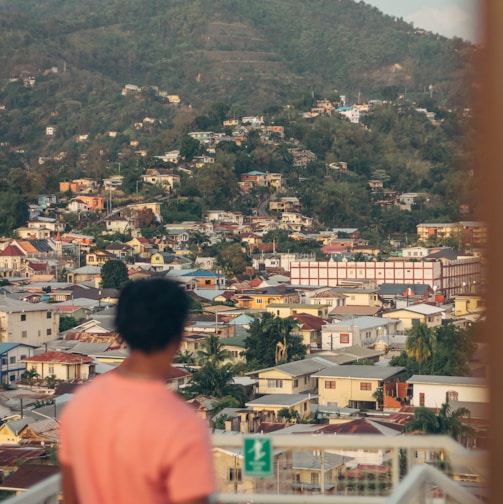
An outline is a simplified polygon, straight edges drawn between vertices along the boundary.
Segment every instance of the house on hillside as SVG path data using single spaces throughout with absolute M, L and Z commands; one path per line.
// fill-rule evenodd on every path
M 327 367 L 311 376 L 318 380 L 318 388 L 319 404 L 354 408 L 370 409 L 375 410 L 379 407 L 376 391 L 383 389 L 389 390 L 389 394 L 393 394 L 393 387 L 386 387 L 387 384 L 399 382 L 405 371 L 403 367 L 363 365 L 344 365 Z
M 386 319 L 392 319 L 400 321 L 397 327 L 398 331 L 407 331 L 413 327 L 413 325 L 421 323 L 426 324 L 428 327 L 433 328 L 440 326 L 445 316 L 445 308 L 424 304 L 420 304 L 412 305 L 397 309 L 388 311 L 382 314 L 382 317 Z
M 411 401 L 411 406 L 423 406 L 431 408 L 440 408 L 445 402 L 464 402 L 485 403 L 489 403 L 489 391 L 485 379 L 469 377 L 451 376 L 414 375 L 406 381 L 411 389 L 412 400 Z
M 261 369 L 246 373 L 246 375 L 251 376 L 258 379 L 258 389 L 256 392 L 261 395 L 268 394 L 291 394 L 316 393 L 316 380 L 311 378 L 312 375 L 328 366 L 328 362 L 311 359 L 300 360 L 278 365 L 273 367 Z
M 19 362 L 24 358 L 32 356 L 36 346 L 22 343 L 10 343 L 0 342 L 0 378 L 2 383 L 10 383 L 18 381 L 26 369 L 26 364 Z
M 363 316 L 330 324 L 327 324 L 322 327 L 321 346 L 322 350 L 333 350 L 358 345 L 358 346 L 371 347 L 381 340 L 387 341 L 389 335 L 395 334 L 399 321 L 391 318 L 383 318 L 371 316 Z
M 23 359 L 22 362 L 25 362 L 28 369 L 34 368 L 42 380 L 55 374 L 56 379 L 65 381 L 76 380 L 86 380 L 93 376 L 95 371 L 95 366 L 91 357 L 58 351 L 56 352 L 48 352 Z
M 27 345 L 38 347 L 47 342 L 57 337 L 59 329 L 59 314 L 54 306 L 46 303 L 31 303 L 17 300 L 4 296 L 0 296 L 0 320 L 2 321 L 0 325 L 0 341 L 6 343 L 20 343 Z

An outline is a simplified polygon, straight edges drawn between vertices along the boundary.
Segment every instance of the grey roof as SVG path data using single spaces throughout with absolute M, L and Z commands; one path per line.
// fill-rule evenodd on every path
M 270 370 L 280 371 L 293 377 L 298 376 L 309 374 L 319 371 L 327 367 L 328 363 L 320 362 L 313 359 L 305 359 L 303 360 L 295 361 L 283 364 L 246 373 L 248 375 L 256 375 L 262 372 Z
M 360 330 L 375 328 L 382 326 L 386 326 L 392 324 L 398 323 L 399 321 L 394 319 L 377 317 L 369 316 L 364 316 L 360 317 L 357 317 L 343 321 L 325 325 L 324 328 L 328 329 L 331 327 L 346 327 L 351 326 L 356 327 Z
M 380 285 L 379 294 L 385 296 L 392 296 L 397 295 L 401 296 L 408 287 L 413 291 L 415 295 L 425 295 L 430 287 L 429 284 L 407 283 L 384 283 Z
M 325 452 L 323 459 L 320 455 L 316 455 L 311 451 L 294 451 L 292 455 L 292 469 L 299 469 L 320 471 L 322 467 L 322 461 L 324 470 L 327 471 L 343 465 L 347 457 L 333 453 Z
M 72 348 L 72 353 L 76 353 L 86 355 L 104 352 L 110 347 L 110 343 L 97 343 L 81 342 L 77 342 L 79 343 Z
M 312 394 L 269 394 L 245 403 L 246 406 L 278 406 L 291 407 L 304 402 L 311 399 L 315 399 L 319 396 Z
M 419 314 L 428 315 L 438 314 L 446 311 L 446 309 L 441 307 L 434 306 L 427 304 L 422 303 L 424 304 L 418 304 L 409 306 L 403 309 L 405 309 Z
M 394 366 L 384 367 L 369 365 L 341 365 L 328 368 L 312 375 L 314 377 L 330 377 L 328 378 L 336 377 L 343 378 L 372 379 L 381 380 L 389 378 L 406 370 L 404 367 L 400 367 Z
M 487 381 L 483 378 L 464 377 L 456 376 L 415 375 L 414 375 L 407 380 L 407 383 L 428 384 L 455 385 L 461 385 L 483 387 L 487 385 Z
M 0 311 L 11 312 L 25 312 L 48 311 L 54 309 L 54 305 L 47 304 L 42 302 L 38 303 L 33 303 L 16 300 L 5 296 L 0 296 Z
M 78 274 L 94 274 L 99 275 L 101 272 L 101 267 L 97 266 L 91 266 L 87 265 L 87 266 L 80 267 L 73 270 L 72 271 L 73 273 Z

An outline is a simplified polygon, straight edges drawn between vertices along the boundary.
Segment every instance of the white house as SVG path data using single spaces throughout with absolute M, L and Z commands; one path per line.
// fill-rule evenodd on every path
M 331 350 L 356 346 L 371 347 L 379 340 L 387 341 L 388 337 L 396 332 L 396 327 L 399 322 L 398 320 L 367 316 L 362 316 L 332 324 L 327 324 L 321 327 L 321 350 Z
M 489 400 L 489 392 L 485 380 L 481 378 L 450 376 L 414 375 L 406 382 L 412 386 L 412 406 L 423 406 L 433 408 L 440 408 L 446 401 L 487 403 Z
M 9 297 L 0 297 L 0 341 L 10 343 L 15 342 L 29 345 L 40 346 L 44 343 L 57 338 L 59 327 L 59 314 L 51 305 L 44 303 L 31 303 L 8 298 Z
M 33 355 L 33 351 L 36 347 L 32 345 L 28 345 L 20 343 L 6 343 L 0 342 L 0 378 L 2 383 L 10 383 L 19 380 L 26 369 L 26 364 L 20 361 Z

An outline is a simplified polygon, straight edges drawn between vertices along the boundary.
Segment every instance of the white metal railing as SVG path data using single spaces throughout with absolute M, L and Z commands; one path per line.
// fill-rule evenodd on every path
M 479 452 L 467 450 L 447 436 L 400 435 L 394 437 L 375 435 L 279 435 L 266 436 L 272 441 L 273 450 L 278 462 L 274 464 L 273 478 L 261 479 L 246 478 L 243 474 L 233 482 L 226 477 L 229 463 L 216 460 L 217 484 L 220 492 L 215 497 L 216 501 L 223 504 L 253 503 L 258 504 L 322 504 L 331 502 L 361 504 L 421 504 L 428 502 L 454 502 L 465 504 L 477 504 L 481 501 L 451 477 L 429 463 L 418 463 L 417 454 L 440 454 L 439 460 L 445 462 L 451 475 L 468 474 L 475 475 L 482 484 L 487 481 L 485 470 L 485 456 Z M 354 481 L 343 477 L 331 485 L 324 484 L 323 475 L 315 491 L 311 487 L 309 492 L 301 493 L 295 488 L 295 463 L 286 466 L 278 461 L 292 460 L 292 453 L 301 452 L 320 454 L 319 461 L 329 460 L 332 453 L 374 453 L 379 451 L 386 454 L 387 459 L 383 467 L 389 468 L 381 488 L 376 484 L 377 480 L 371 480 L 355 485 Z M 57 502 L 60 491 L 60 476 L 56 475 L 45 480 L 20 495 L 5 500 L 5 504 L 53 504 Z M 230 458 L 234 470 L 242 469 L 243 435 L 234 433 L 212 435 L 214 450 Z M 347 463 L 352 457 L 342 457 Z M 325 474 L 322 466 L 319 471 L 321 475 Z

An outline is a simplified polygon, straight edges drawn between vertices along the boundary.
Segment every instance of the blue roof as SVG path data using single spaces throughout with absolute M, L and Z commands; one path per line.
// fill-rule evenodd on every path
M 181 276 L 202 277 L 216 277 L 221 276 L 217 274 L 217 273 L 205 270 L 191 270 L 186 273 L 182 273 L 178 275 Z
M 6 353 L 15 348 L 19 346 L 25 346 L 33 348 L 37 348 L 37 346 L 33 345 L 29 345 L 22 343 L 12 343 L 0 342 L 0 354 L 2 354 Z
M 265 175 L 265 173 L 260 171 L 254 170 L 252 171 L 251 171 L 245 174 L 248 175 Z

